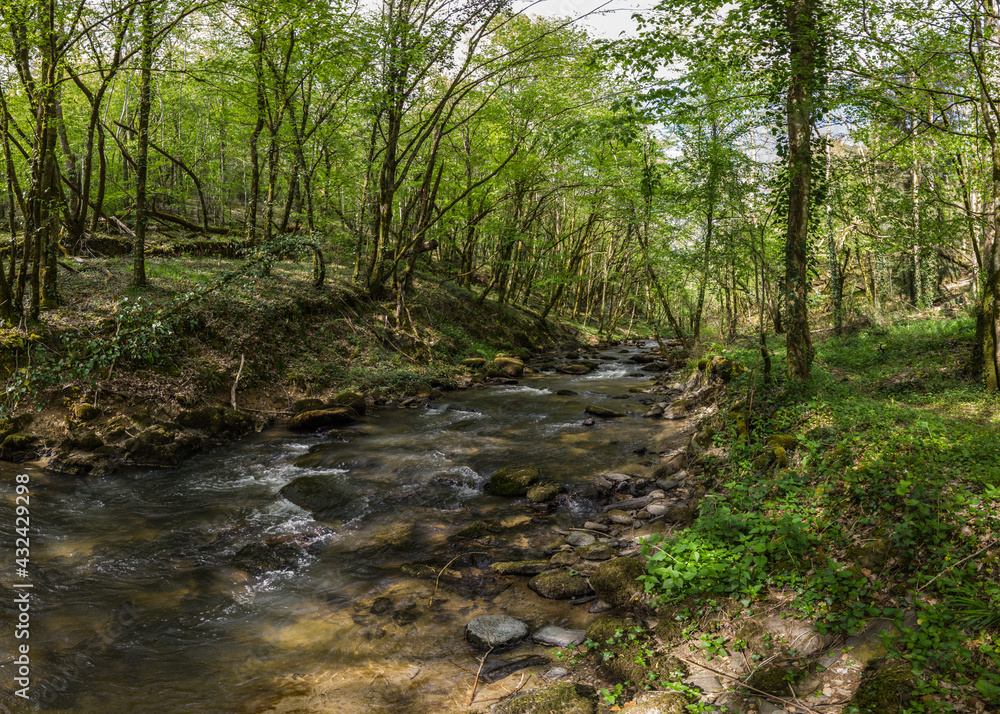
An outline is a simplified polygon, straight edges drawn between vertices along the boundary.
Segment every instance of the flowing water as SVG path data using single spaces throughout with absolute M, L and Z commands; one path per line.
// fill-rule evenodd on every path
M 178 469 L 138 471 L 76 481 L 0 464 L 3 487 L 4 586 L 24 580 L 13 575 L 15 474 L 28 473 L 31 479 L 31 619 L 29 640 L 14 640 L 17 590 L 1 590 L 3 677 L 0 712 L 35 710 L 10 694 L 14 646 L 30 641 L 32 698 L 40 709 L 92 712 L 464 712 L 479 659 L 463 639 L 465 623 L 476 615 L 502 612 L 522 618 L 534 628 L 550 624 L 582 627 L 593 618 L 585 607 L 543 600 L 526 589 L 523 578 L 491 579 L 475 544 L 448 538 L 477 519 L 497 519 L 507 528 L 500 538 L 509 554 L 536 557 L 558 529 L 582 524 L 595 505 L 566 495 L 552 514 L 539 514 L 522 501 L 486 496 L 482 487 L 488 475 L 501 466 L 534 465 L 556 483 L 583 484 L 604 471 L 650 458 L 640 455 L 663 423 L 639 417 L 646 408 L 628 388 L 649 385 L 649 376 L 624 361 L 635 351 L 602 353 L 603 366 L 584 376 L 546 374 L 527 377 L 517 385 L 456 392 L 420 409 L 383 409 L 330 436 L 301 436 L 275 429 L 191 460 Z M 278 489 L 302 475 L 321 475 L 342 490 L 344 506 L 319 519 L 282 498 Z M 234 565 L 234 555 L 249 544 L 302 544 L 301 557 L 281 569 L 251 576 Z M 445 576 L 438 590 L 434 579 L 412 577 L 402 564 L 419 563 L 438 571 L 454 557 L 458 579 Z M 631 413 L 626 417 L 582 426 L 588 403 Z M 512 686 L 502 683 L 481 689 L 477 701 L 501 695 Z M 546 651 L 526 644 L 516 654 Z

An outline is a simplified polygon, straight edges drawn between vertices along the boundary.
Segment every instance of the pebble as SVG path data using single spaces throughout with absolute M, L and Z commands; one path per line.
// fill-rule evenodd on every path
M 550 680 L 559 679 L 569 675 L 569 670 L 562 667 L 554 667 L 543 674 L 543 678 Z
M 672 503 L 665 501 L 657 501 L 659 502 L 650 503 L 646 508 L 647 512 L 655 516 L 662 515 L 672 508 Z
M 588 530 L 597 531 L 607 533 L 610 531 L 610 528 L 606 525 L 590 521 L 587 521 L 583 527 Z
M 665 491 L 660 489 L 656 489 L 647 494 L 651 499 L 656 500 L 662 499 L 666 497 Z
M 553 646 L 563 648 L 571 647 L 582 643 L 586 637 L 586 630 L 574 630 L 553 626 L 547 626 L 535 632 L 532 636 L 533 641 L 540 644 Z
M 665 491 L 672 490 L 680 485 L 679 481 L 672 479 L 660 479 L 655 482 L 657 487 Z

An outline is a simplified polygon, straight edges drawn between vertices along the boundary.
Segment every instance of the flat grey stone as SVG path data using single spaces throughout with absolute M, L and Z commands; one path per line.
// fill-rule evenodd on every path
M 646 508 L 647 512 L 655 516 L 662 515 L 673 508 L 674 503 L 663 501 L 658 501 L 649 504 Z
M 598 599 L 592 604 L 588 610 L 589 613 L 596 614 L 603 613 L 614 609 L 614 607 L 608 603 L 604 601 Z
M 542 674 L 543 678 L 549 680 L 559 679 L 569 675 L 569 670 L 562 667 L 555 667 Z
M 567 543 L 575 547 L 589 545 L 596 542 L 596 537 L 591 534 L 578 531 L 573 531 L 568 534 L 565 539 Z
M 587 521 L 583 527 L 588 530 L 596 531 L 604 533 L 608 533 L 611 529 L 606 525 L 590 521 Z
M 682 680 L 690 686 L 696 687 L 707 693 L 715 693 L 723 691 L 723 687 L 718 677 L 708 671 L 695 668 L 697 671 Z
M 532 636 L 532 640 L 537 643 L 545 645 L 549 645 L 562 648 L 568 648 L 582 643 L 586 637 L 586 630 L 572 630 L 554 626 L 546 626 L 535 632 Z
M 475 618 L 466 625 L 466 638 L 468 642 L 478 649 L 502 648 L 510 646 L 526 638 L 530 632 L 527 624 L 510 616 L 499 615 L 487 615 Z
M 655 482 L 655 484 L 658 488 L 664 491 L 672 490 L 680 485 L 679 481 L 672 479 L 660 479 Z

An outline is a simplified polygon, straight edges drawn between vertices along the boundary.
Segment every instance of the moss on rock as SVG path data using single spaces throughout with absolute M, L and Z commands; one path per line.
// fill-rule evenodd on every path
M 356 418 L 351 410 L 345 407 L 331 409 L 324 409 L 308 411 L 298 414 L 291 418 L 288 423 L 289 430 L 296 431 L 315 431 L 323 428 L 344 426 L 354 422 Z
M 616 684 L 628 682 L 633 684 L 658 682 L 674 678 L 677 673 L 686 674 L 686 668 L 682 662 L 673 656 L 660 652 L 647 630 L 633 620 L 617 617 L 606 617 L 595 621 L 587 628 L 586 637 L 598 644 L 591 653 L 603 675 Z
M 534 503 L 544 503 L 554 500 L 561 490 L 560 485 L 549 483 L 536 485 L 530 488 L 527 492 L 527 498 Z
M 593 688 L 584 685 L 567 682 L 561 682 L 541 687 L 499 702 L 491 707 L 490 714 L 596 714 L 598 710 L 596 694 Z
M 863 675 L 861 684 L 848 703 L 848 708 L 855 707 L 862 714 L 895 714 L 903 709 L 912 688 L 913 680 L 911 666 L 907 661 L 893 661 L 884 663 L 881 667 L 870 667 Z
M 513 497 L 525 496 L 529 488 L 541 480 L 541 470 L 535 467 L 505 467 L 498 470 L 491 475 L 486 490 L 493 495 Z
M 589 578 L 592 587 L 600 599 L 616 607 L 628 607 L 641 600 L 645 592 L 642 583 L 637 579 L 646 572 L 643 564 L 638 558 L 614 558 L 599 565 Z
M 528 583 L 528 587 L 542 597 L 550 599 L 570 599 L 589 595 L 592 591 L 587 579 L 577 573 L 566 570 L 552 570 L 535 576 Z
M 329 408 L 332 407 L 345 407 L 350 409 L 358 416 L 365 416 L 367 405 L 364 395 L 358 392 L 350 391 L 344 391 L 334 396 L 325 406 Z
M 90 404 L 83 403 L 76 405 L 73 409 L 73 413 L 76 418 L 82 421 L 91 421 L 98 418 L 102 415 L 102 411 L 98 408 Z

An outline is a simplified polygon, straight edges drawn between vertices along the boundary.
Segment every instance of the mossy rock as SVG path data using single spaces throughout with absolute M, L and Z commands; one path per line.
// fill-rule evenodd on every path
M 351 391 L 344 391 L 334 396 L 325 406 L 329 408 L 334 407 L 345 407 L 351 409 L 358 416 L 364 416 L 366 412 L 367 406 L 366 400 L 363 394 Z
M 83 403 L 76 405 L 73 409 L 73 413 L 76 418 L 82 421 L 91 421 L 98 418 L 102 415 L 102 411 L 98 408 L 90 404 Z
M 469 358 L 462 360 L 461 364 L 472 369 L 480 369 L 486 366 L 487 360 L 483 358 L 475 357 L 473 358 Z
M 615 683 L 639 683 L 672 679 L 676 673 L 686 674 L 687 669 L 681 661 L 672 656 L 659 652 L 655 643 L 646 630 L 633 620 L 616 617 L 607 617 L 596 620 L 588 627 L 586 637 L 599 644 L 591 653 L 603 675 Z
M 534 576 L 542 573 L 551 570 L 552 566 L 548 560 L 527 560 L 525 561 L 509 561 L 492 563 L 490 567 L 492 571 L 500 575 L 511 575 Z
M 688 702 L 684 695 L 678 692 L 655 695 L 653 698 L 647 698 L 641 703 L 633 707 L 630 706 L 627 710 L 629 714 L 688 714 L 687 706 Z
M 887 539 L 880 539 L 848 548 L 847 555 L 855 564 L 872 571 L 877 571 L 884 567 L 894 553 L 891 542 Z
M 254 430 L 254 420 L 247 414 L 218 406 L 207 406 L 196 409 L 183 411 L 179 414 L 175 421 L 183 427 L 206 432 L 213 438 L 228 439 L 236 439 Z
M 869 667 L 863 674 L 861 684 L 848 703 L 847 708 L 856 707 L 861 714 L 896 714 L 906 705 L 913 687 L 913 679 L 911 665 L 907 662 L 898 660 L 884 663 L 879 667 Z
M 797 437 L 793 435 L 783 435 L 779 434 L 770 436 L 765 444 L 769 447 L 781 447 L 786 451 L 790 451 L 794 450 L 798 443 Z
M 745 370 L 741 364 L 725 357 L 717 356 L 712 358 L 710 370 L 712 375 L 724 382 L 728 383 L 735 376 Z
M 499 356 L 494 359 L 493 365 L 498 370 L 506 377 L 517 378 L 522 376 L 524 369 L 524 363 L 519 359 L 511 357 Z
M 497 521 L 477 521 L 460 530 L 451 536 L 452 539 L 483 539 L 500 532 L 504 529 Z
M 6 418 L 0 420 L 0 443 L 8 436 L 15 433 L 22 432 L 30 426 L 34 417 L 30 414 L 23 414 L 18 416 Z
M 616 607 L 628 607 L 642 600 L 645 593 L 643 585 L 637 578 L 647 573 L 643 564 L 638 558 L 614 558 L 599 565 L 589 577 L 590 584 L 600 599 Z
M 329 428 L 348 425 L 355 421 L 355 417 L 351 409 L 343 408 L 314 410 L 301 413 L 294 416 L 288 421 L 288 429 L 294 431 L 314 431 L 324 428 Z
M 561 485 L 550 483 L 536 485 L 527 490 L 527 498 L 534 503 L 545 503 L 554 500 L 561 490 Z
M 499 496 L 516 497 L 525 496 L 529 488 L 541 480 L 541 470 L 535 467 L 505 467 L 498 470 L 491 475 L 486 489 L 489 493 Z
M 0 445 L 0 459 L 16 462 L 28 460 L 34 456 L 40 443 L 39 437 L 31 434 L 16 432 L 5 437 Z
M 789 464 L 789 460 L 785 449 L 781 446 L 773 447 L 773 453 L 775 464 L 777 468 L 787 468 Z
M 602 418 L 618 418 L 626 416 L 624 413 L 600 406 L 592 405 L 587 405 L 585 408 L 585 413 Z
M 586 364 L 574 363 L 563 363 L 556 365 L 555 369 L 558 373 L 573 375 L 582 375 L 590 372 L 594 369 Z
M 596 693 L 592 687 L 569 682 L 561 682 L 543 686 L 501 701 L 493 705 L 490 709 L 491 714 L 595 714 L 599 711 Z
M 299 414 L 304 412 L 324 409 L 326 405 L 321 399 L 315 398 L 305 398 L 294 402 L 292 406 L 292 410 L 294 414 Z
M 528 587 L 537 594 L 548 599 L 571 599 L 586 596 L 593 592 L 586 578 L 579 574 L 566 570 L 552 570 L 535 576 L 528 583 Z

